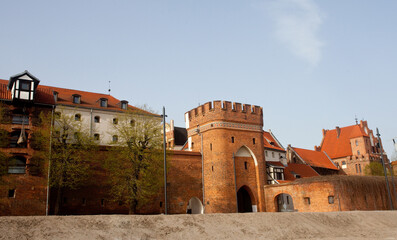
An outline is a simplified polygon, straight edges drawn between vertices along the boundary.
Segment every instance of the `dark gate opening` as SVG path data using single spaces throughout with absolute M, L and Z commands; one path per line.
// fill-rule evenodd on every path
M 252 203 L 251 198 L 247 190 L 243 187 L 237 192 L 238 202 L 238 212 L 244 213 L 245 212 L 252 212 Z

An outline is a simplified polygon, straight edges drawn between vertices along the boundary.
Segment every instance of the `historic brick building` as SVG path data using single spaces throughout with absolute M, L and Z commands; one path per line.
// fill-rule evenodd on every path
M 247 104 L 233 103 L 226 101 L 216 101 L 207 103 L 191 110 L 185 114 L 186 126 L 188 133 L 188 142 L 189 150 L 198 151 L 202 152 L 203 163 L 204 203 L 206 213 L 223 212 L 228 212 L 265 211 L 263 189 L 263 187 L 266 183 L 266 169 L 263 144 L 263 115 L 262 108 L 258 106 L 252 106 Z
M 348 173 L 355 170 L 353 160 L 379 159 L 379 151 L 372 133 L 364 122 L 354 126 L 324 132 L 324 138 L 321 146 L 314 151 L 290 147 L 286 151 L 271 132 L 263 132 L 263 112 L 261 107 L 225 101 L 215 101 L 206 103 L 185 113 L 186 128 L 175 127 L 172 121 L 167 127 L 167 149 L 169 150 L 167 188 L 167 209 L 169 214 L 194 213 L 217 213 L 283 211 L 318 211 L 386 209 L 384 191 L 376 191 L 377 197 L 371 197 L 363 194 L 362 190 L 353 190 L 358 186 L 364 189 L 368 185 L 373 191 L 373 186 L 364 179 L 357 185 L 355 180 L 344 179 L 343 184 L 321 180 L 303 182 L 298 178 L 308 179 L 315 176 L 338 173 L 338 165 Z M 0 80 L 0 100 L 5 109 L 0 126 L 3 138 L 0 151 L 8 156 L 0 162 L 6 166 L 6 174 L 0 177 L 0 215 L 42 215 L 46 214 L 47 186 L 46 162 L 35 159 L 34 136 L 38 121 L 39 112 L 67 114 L 87 127 L 92 137 L 96 138 L 101 146 L 100 151 L 92 157 L 100 161 L 106 158 L 110 142 L 117 142 L 117 137 L 108 130 L 118 122 L 117 116 L 128 109 L 137 109 L 109 95 L 39 85 L 39 80 L 26 71 L 7 80 Z M 67 190 L 63 194 L 61 214 L 95 214 L 128 213 L 128 207 L 123 204 L 109 201 L 107 177 L 98 161 L 90 167 L 95 171 L 93 178 L 82 188 L 75 190 Z M 139 214 L 157 214 L 165 212 L 165 200 L 162 188 L 150 203 L 137 210 Z M 356 198 L 360 203 L 359 207 L 348 201 L 349 197 Z M 343 161 L 349 161 L 350 168 L 343 168 Z M 50 206 L 54 205 L 54 200 L 50 197 Z M 339 205 L 335 206 L 336 198 Z M 340 149 L 346 150 L 342 154 Z
M 380 155 L 383 148 L 380 146 L 382 145 L 374 135 L 372 130 L 368 126 L 367 121 L 359 121 L 361 122 L 354 125 L 345 127 L 337 127 L 331 130 L 323 130 L 323 138 L 319 147 L 314 147 L 318 150 L 326 153 L 345 174 L 352 175 L 364 175 L 364 168 L 371 162 L 381 162 Z M 384 153 L 385 163 L 389 163 L 386 155 Z

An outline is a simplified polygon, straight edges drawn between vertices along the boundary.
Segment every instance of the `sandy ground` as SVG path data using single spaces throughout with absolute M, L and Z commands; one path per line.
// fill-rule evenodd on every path
M 93 239 L 391 239 L 397 239 L 397 211 L 374 211 L 368 212 L 359 211 L 355 212 L 305 213 L 263 213 L 229 214 L 183 215 L 154 215 L 150 216 L 134 215 L 105 215 L 83 216 L 54 216 L 46 217 L 42 216 L 24 217 L 0 217 L 0 239 Z

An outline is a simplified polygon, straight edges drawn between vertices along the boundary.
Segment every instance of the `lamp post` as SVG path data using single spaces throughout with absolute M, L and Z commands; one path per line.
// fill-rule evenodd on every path
M 391 209 L 392 210 L 394 210 L 393 205 L 390 189 L 389 182 L 388 180 L 386 168 L 383 156 L 383 150 L 380 138 L 380 136 L 378 128 L 376 129 L 377 133 L 378 142 L 381 154 L 381 159 L 384 171 L 386 183 L 387 191 L 388 191 L 389 201 Z
M 164 187 L 165 205 L 165 215 L 167 215 L 167 172 L 166 155 L 166 130 L 165 126 L 166 122 L 165 117 L 166 119 L 167 115 L 165 115 L 165 108 L 163 105 L 163 112 L 162 116 L 163 126 L 163 139 L 164 157 Z
M 203 152 L 203 135 L 200 131 L 199 125 L 197 125 L 197 129 L 196 130 L 197 134 L 201 137 L 201 154 L 202 170 L 202 191 L 203 207 L 203 213 L 205 213 L 205 205 L 206 207 L 205 200 L 205 196 L 204 179 L 204 169 Z

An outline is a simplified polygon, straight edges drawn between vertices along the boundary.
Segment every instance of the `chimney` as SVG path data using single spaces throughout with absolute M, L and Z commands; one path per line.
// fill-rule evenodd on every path
M 340 134 L 340 130 L 339 126 L 336 126 L 337 138 L 339 138 Z
M 320 146 L 314 146 L 314 150 L 317 151 L 321 151 L 321 150 Z

